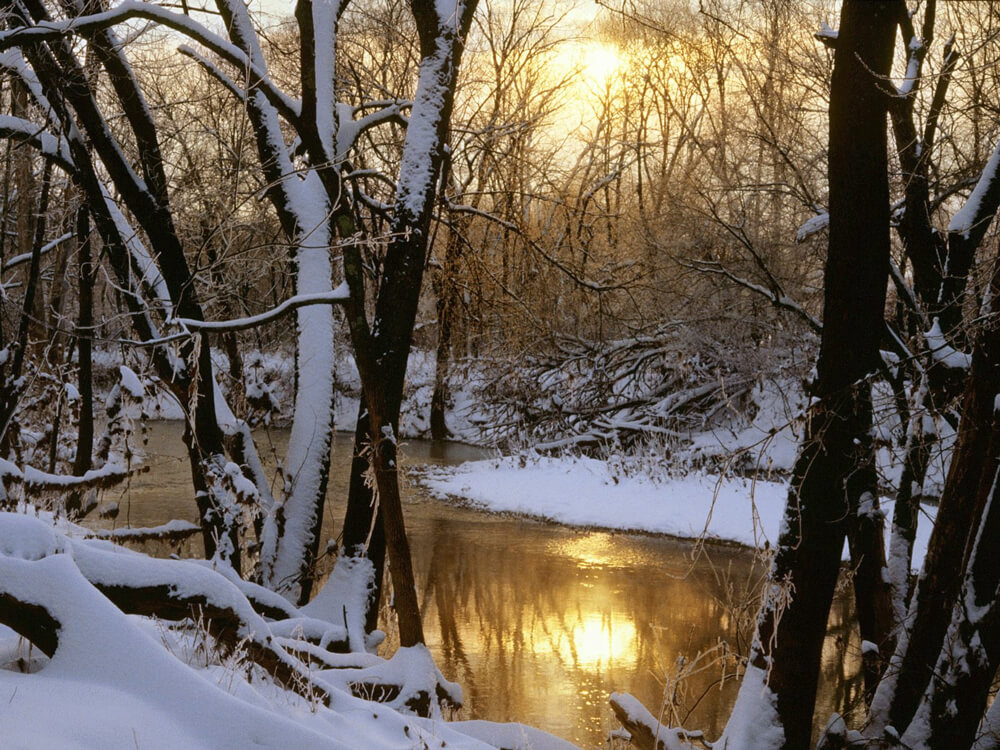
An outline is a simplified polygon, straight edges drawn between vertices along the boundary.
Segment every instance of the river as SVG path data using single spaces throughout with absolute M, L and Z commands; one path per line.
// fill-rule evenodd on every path
M 696 557 L 694 543 L 663 537 L 566 528 L 463 508 L 429 497 L 418 484 L 410 481 L 404 489 L 406 520 L 428 643 L 444 676 L 463 685 L 465 704 L 461 717 L 524 722 L 561 736 L 585 748 L 607 747 L 606 734 L 617 726 L 606 699 L 612 691 L 629 691 L 655 712 L 669 690 L 684 707 L 677 716 L 689 729 L 702 728 L 711 739 L 720 733 L 737 691 L 730 660 L 720 660 L 722 641 L 745 652 L 756 609 L 751 594 L 758 590 L 765 567 L 748 550 L 726 545 L 704 545 Z M 149 472 L 134 478 L 127 489 L 108 491 L 103 500 L 120 502 L 117 525 L 152 526 L 174 518 L 198 521 L 178 422 L 153 423 L 146 448 Z M 860 701 L 860 643 L 853 627 L 850 596 L 840 595 L 835 602 L 824 652 L 818 715 L 822 725 L 832 710 L 846 713 Z M 352 440 L 339 434 L 334 443 L 330 487 L 324 523 L 326 536 L 334 534 L 343 517 Z M 404 465 L 453 464 L 483 456 L 482 451 L 465 445 L 412 441 L 403 445 Z M 283 450 L 288 433 L 272 429 L 270 439 L 277 450 Z M 200 542 L 191 541 L 179 553 L 200 554 Z M 163 546 L 148 551 L 162 555 L 175 550 Z M 679 670 L 688 675 L 675 685 Z

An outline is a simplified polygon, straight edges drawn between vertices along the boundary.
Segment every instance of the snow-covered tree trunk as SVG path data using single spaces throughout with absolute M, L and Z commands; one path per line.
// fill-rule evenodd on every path
M 939 633 L 940 625 L 932 631 L 926 626 L 928 605 L 925 576 L 920 579 L 917 602 L 924 602 L 924 609 L 916 613 L 910 640 L 903 671 L 898 677 L 893 727 L 901 729 L 902 710 L 910 705 L 915 684 L 926 687 L 901 742 L 906 748 L 970 747 L 974 741 L 988 700 L 990 687 L 1000 662 L 1000 552 L 995 541 L 1000 535 L 1000 500 L 997 496 L 1000 449 L 1000 426 L 996 414 L 995 408 L 964 412 L 962 442 L 973 432 L 965 422 L 975 421 L 979 438 L 985 445 L 984 456 L 956 450 L 951 474 L 961 476 L 964 467 L 954 467 L 956 462 L 975 461 L 967 470 L 977 478 L 975 494 L 968 504 L 975 514 L 972 525 L 953 528 L 947 538 L 955 542 L 951 559 L 952 580 L 961 581 L 961 588 L 952 597 L 935 600 L 934 610 L 950 614 L 950 622 L 943 618 L 947 629 L 938 641 L 940 651 L 932 661 L 929 638 Z M 971 381 L 979 376 L 994 397 L 1000 387 L 1000 328 L 994 322 L 977 343 Z M 990 319 L 995 321 L 1000 312 L 1000 273 L 995 271 L 991 289 Z M 971 407 L 977 406 L 977 386 L 971 382 L 967 397 Z M 951 517 L 944 518 L 944 498 L 939 513 L 941 524 L 951 526 Z M 955 575 L 956 561 L 964 560 L 964 576 Z M 915 634 L 927 647 L 918 651 L 914 646 Z M 956 544 L 966 539 L 963 550 Z
M 459 61 L 476 3 L 412 0 L 411 5 L 420 37 L 421 60 L 417 90 L 408 125 L 400 168 L 392 224 L 392 239 L 384 258 L 373 323 L 369 331 L 365 321 L 363 280 L 359 255 L 345 251 L 345 275 L 351 288 L 352 303 L 348 306 L 348 316 L 368 417 L 359 421 L 357 444 L 371 444 L 370 462 L 374 470 L 378 503 L 373 505 L 371 490 L 354 475 L 344 525 L 344 544 L 348 549 L 365 544 L 379 513 L 384 531 L 393 584 L 394 602 L 399 621 L 402 646 L 424 642 L 399 492 L 395 443 L 406 368 L 426 260 L 430 224 L 454 99 Z M 359 462 L 354 463 L 354 473 L 363 468 Z
M 317 554 L 328 480 L 333 424 L 334 319 L 331 305 L 311 305 L 296 309 L 295 396 L 292 427 L 284 468 L 285 484 L 262 529 L 261 580 L 268 586 L 285 594 L 291 601 L 307 601 L 311 591 L 311 568 Z M 259 87 L 247 93 L 246 105 L 257 140 L 258 153 L 269 185 L 268 194 L 294 250 L 296 295 L 332 292 L 332 203 L 318 169 L 297 170 L 282 134 L 278 110 Z M 302 34 L 302 76 L 303 84 L 302 131 L 313 134 L 310 144 L 321 151 L 309 154 L 320 167 L 333 171 L 334 112 L 332 60 L 336 45 L 335 23 L 343 4 L 299 2 L 296 12 Z M 262 80 L 267 78 L 267 65 L 245 6 L 240 2 L 221 0 L 216 2 L 233 44 L 241 50 Z
M 886 97 L 879 87 L 891 64 L 899 3 L 845 0 L 837 43 L 830 104 L 830 238 L 825 280 L 824 320 L 813 403 L 809 410 L 806 435 L 795 467 L 782 527 L 759 618 L 748 670 L 722 741 L 729 748 L 805 748 L 809 746 L 822 645 L 850 514 L 858 513 L 861 496 L 875 489 L 871 436 L 871 397 L 868 376 L 877 370 L 889 260 L 889 200 L 887 174 Z

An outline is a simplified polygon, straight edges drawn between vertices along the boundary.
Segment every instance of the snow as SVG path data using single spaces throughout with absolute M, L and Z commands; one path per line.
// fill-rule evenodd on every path
M 898 88 L 898 94 L 904 97 L 909 96 L 913 91 L 919 79 L 922 60 L 922 55 L 921 53 L 924 48 L 924 42 L 915 36 L 909 43 L 909 51 L 910 53 L 906 70 L 903 81 Z
M 655 479 L 642 475 L 623 475 L 612 462 L 582 457 L 527 457 L 521 456 L 468 462 L 456 467 L 427 467 L 420 472 L 417 479 L 438 497 L 459 498 L 483 510 L 523 515 L 569 525 L 666 534 L 684 538 L 709 538 L 756 546 L 776 542 L 789 490 L 785 482 L 746 479 L 698 471 Z M 933 523 L 921 518 L 911 565 L 918 570 L 923 562 Z M 882 511 L 891 517 L 893 502 L 882 498 Z M 926 514 L 932 518 L 936 509 L 925 507 Z
M 766 672 L 750 664 L 745 674 L 732 712 L 723 734 L 715 745 L 730 750 L 776 750 L 784 746 L 784 733 L 777 714 L 777 698 L 766 685 Z
M 828 212 L 822 212 L 810 218 L 799 227 L 796 233 L 796 241 L 800 243 L 805 241 L 808 237 L 828 227 L 830 218 Z
M 349 292 L 345 281 L 331 292 L 320 292 L 296 295 L 286 300 L 270 310 L 256 315 L 224 321 L 203 321 L 186 318 L 174 318 L 173 322 L 192 330 L 237 331 L 257 327 L 280 317 L 290 310 L 312 305 L 327 304 L 343 304 L 348 298 Z
M 654 716 L 633 696 L 626 693 L 611 693 L 610 701 L 623 711 L 631 723 L 648 727 L 655 733 L 657 746 L 662 750 L 692 750 L 693 745 L 688 741 L 696 737 L 700 738 L 700 732 L 692 733 L 682 728 L 663 726 L 658 718 Z
M 822 21 L 820 30 L 815 35 L 817 38 L 833 40 L 837 39 L 839 35 L 838 30 L 832 28 L 824 21 Z
M 928 348 L 934 360 L 948 368 L 968 370 L 971 366 L 971 355 L 956 350 L 948 344 L 941 330 L 938 318 L 934 318 L 931 329 L 924 334 Z
M 65 164 L 72 163 L 64 140 L 46 131 L 44 126 L 19 117 L 5 115 L 0 117 L 0 130 L 4 135 L 11 134 L 15 140 L 21 140 L 34 143 L 41 153 L 60 160 Z
M 455 34 L 443 33 L 443 28 L 437 37 L 436 49 L 433 54 L 421 61 L 416 94 L 407 128 L 397 186 L 397 203 L 411 218 L 420 216 L 434 183 L 434 163 L 433 156 L 441 147 L 438 132 L 447 99 L 456 41 Z M 450 13 L 454 13 L 454 3 Z
M 347 628 L 349 642 L 352 652 L 363 652 L 367 650 L 365 639 L 365 620 L 368 602 L 373 592 L 375 571 L 371 561 L 366 558 L 357 558 L 340 556 L 329 578 L 314 599 L 302 608 L 302 614 L 331 622 L 344 622 Z
M 122 387 L 127 392 L 135 399 L 141 400 L 144 395 L 144 388 L 138 376 L 132 369 L 125 365 L 121 365 L 119 369 Z
M 979 216 L 982 203 L 991 187 L 997 178 L 998 169 L 1000 169 L 1000 142 L 998 142 L 973 191 L 964 205 L 952 218 L 949 227 L 949 233 L 957 233 L 968 239 L 975 224 L 989 218 Z
M 644 476 L 617 476 L 605 461 L 583 457 L 567 458 L 538 457 L 521 464 L 521 458 L 510 458 L 470 462 L 457 467 L 435 467 L 426 470 L 420 481 L 438 496 L 458 496 L 491 511 L 517 513 L 573 525 L 653 532 L 683 537 L 707 536 L 748 544 L 763 543 L 762 531 L 776 530 L 788 491 L 784 483 L 749 481 L 694 472 L 657 483 Z M 759 515 L 755 518 L 754 501 Z
M 113 529 L 93 529 L 87 531 L 88 536 L 101 539 L 110 539 L 122 541 L 132 538 L 143 539 L 167 536 L 178 534 L 195 533 L 200 531 L 200 527 L 188 521 L 175 519 L 163 524 L 151 527 L 125 527 Z

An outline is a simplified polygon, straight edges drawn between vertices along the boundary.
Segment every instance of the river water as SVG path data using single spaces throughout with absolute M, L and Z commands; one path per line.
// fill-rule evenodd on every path
M 575 529 L 479 512 L 431 498 L 413 481 L 404 490 L 406 519 L 428 643 L 444 676 L 461 684 L 466 698 L 461 718 L 519 721 L 542 728 L 586 748 L 607 747 L 606 734 L 617 726 L 606 699 L 612 691 L 629 691 L 656 713 L 669 692 L 682 707 L 673 719 L 714 739 L 723 727 L 737 690 L 721 641 L 745 653 L 756 607 L 751 595 L 758 590 L 765 567 L 746 549 L 723 545 L 705 545 L 696 557 L 694 543 L 670 538 Z M 133 479 L 128 489 L 109 491 L 103 501 L 119 501 L 118 525 L 150 526 L 175 518 L 198 521 L 178 422 L 153 423 L 147 448 L 149 472 Z M 848 595 L 836 600 L 824 649 L 818 719 L 823 725 L 832 710 L 847 714 L 860 700 L 860 644 L 853 626 Z M 339 434 L 334 446 L 324 532 L 334 535 L 343 517 L 352 440 Z M 460 463 L 483 455 L 469 446 L 412 441 L 401 449 L 408 465 Z M 261 443 L 283 451 L 288 434 L 274 429 Z M 200 542 L 192 540 L 180 554 L 201 554 Z M 162 555 L 174 549 L 163 547 L 148 551 Z

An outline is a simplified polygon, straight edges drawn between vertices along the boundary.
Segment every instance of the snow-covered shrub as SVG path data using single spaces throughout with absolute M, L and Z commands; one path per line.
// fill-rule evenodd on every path
M 521 443 L 543 451 L 580 451 L 611 459 L 619 472 L 657 473 L 668 465 L 678 469 L 703 466 L 741 472 L 760 469 L 785 471 L 790 468 L 799 435 L 799 423 L 805 404 L 802 388 L 803 360 L 777 345 L 755 352 L 706 341 L 675 325 L 661 327 L 631 339 L 604 343 L 558 339 L 547 354 L 494 365 L 500 374 L 485 384 L 483 394 L 493 436 L 506 447 Z

